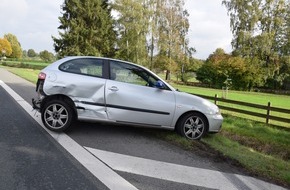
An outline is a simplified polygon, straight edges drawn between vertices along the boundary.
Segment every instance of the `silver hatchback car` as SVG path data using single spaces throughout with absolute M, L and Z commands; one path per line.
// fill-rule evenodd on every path
M 36 109 L 40 112 L 43 123 L 48 129 L 55 131 L 62 131 L 68 128 L 76 119 L 106 122 L 111 122 L 123 124 L 165 128 L 175 130 L 183 136 L 189 139 L 199 139 L 208 132 L 219 132 L 222 124 L 223 118 L 218 107 L 214 104 L 202 98 L 175 90 L 175 89 L 151 71 L 145 68 L 135 64 L 114 59 L 84 56 L 75 56 L 61 59 L 51 64 L 42 70 L 39 75 L 36 89 L 38 96 L 32 100 L 34 109 Z

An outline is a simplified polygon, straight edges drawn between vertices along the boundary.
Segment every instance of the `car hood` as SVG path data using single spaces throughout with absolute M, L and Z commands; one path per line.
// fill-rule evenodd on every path
M 185 106 L 190 108 L 188 109 L 199 111 L 208 114 L 215 114 L 219 113 L 219 108 L 213 103 L 205 99 L 195 95 L 190 94 L 183 92 L 176 91 L 176 102 L 177 106 Z

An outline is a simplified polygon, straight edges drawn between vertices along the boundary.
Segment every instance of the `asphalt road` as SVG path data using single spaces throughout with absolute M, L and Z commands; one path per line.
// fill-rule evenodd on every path
M 74 127 L 68 130 L 66 134 L 82 147 L 88 149 L 90 153 L 123 178 L 138 189 L 216 189 L 265 189 L 283 189 L 274 185 L 265 184 L 259 180 L 245 178 L 242 176 L 249 175 L 242 170 L 222 160 L 215 160 L 195 152 L 184 150 L 168 142 L 159 139 L 151 133 L 163 133 L 165 130 L 140 128 L 94 123 L 77 122 Z M 0 87 L 0 155 L 5 155 L 0 157 L 0 189 L 108 189 L 105 185 L 80 164 L 76 158 L 70 154 L 61 146 L 11 98 L 4 89 Z M 26 101 L 30 103 L 35 94 L 35 85 L 28 82 L 0 68 L 0 79 L 18 94 Z M 178 173 L 178 169 L 189 172 L 194 171 L 188 179 L 182 173 Z M 135 167 L 130 169 L 131 164 Z
M 106 187 L 85 169 L 49 136 L 11 97 L 0 85 L 0 105 L 1 109 L 0 114 L 0 172 L 0 189 L 19 189 L 23 190 L 28 189 L 101 189 L 106 189 Z

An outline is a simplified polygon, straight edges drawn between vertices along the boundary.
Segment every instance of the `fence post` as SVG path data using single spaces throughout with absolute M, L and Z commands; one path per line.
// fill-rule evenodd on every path
M 267 110 L 266 123 L 267 125 L 269 122 L 270 117 L 269 119 L 270 116 L 270 112 L 271 104 L 272 103 L 268 102 Z
M 216 93 L 215 96 L 214 102 L 217 106 L 217 101 L 218 95 Z

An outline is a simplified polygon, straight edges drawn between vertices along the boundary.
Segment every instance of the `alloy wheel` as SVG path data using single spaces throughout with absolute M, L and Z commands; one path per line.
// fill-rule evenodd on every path
M 68 121 L 69 118 L 67 109 L 62 105 L 60 104 L 51 104 L 45 109 L 44 116 L 45 123 L 50 127 L 54 129 L 58 129 L 64 127 Z
M 187 138 L 192 139 L 198 139 L 202 136 L 205 129 L 205 124 L 203 120 L 199 117 L 197 116 L 192 116 L 188 118 L 187 119 L 184 124 L 184 133 Z

